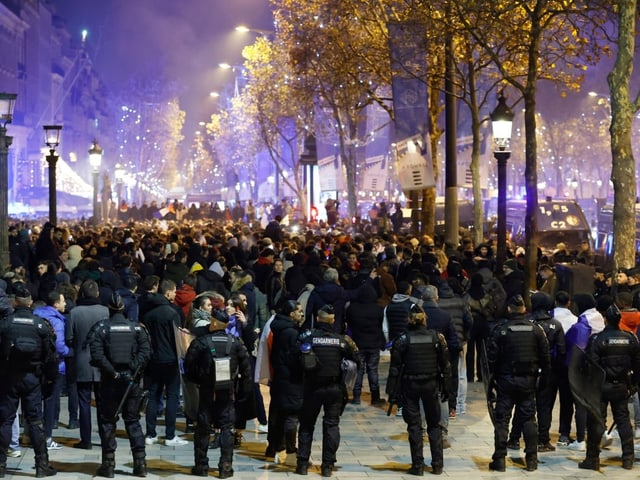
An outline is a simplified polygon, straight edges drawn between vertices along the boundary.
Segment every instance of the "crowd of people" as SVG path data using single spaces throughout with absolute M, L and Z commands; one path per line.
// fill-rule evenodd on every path
M 45 224 L 40 228 L 19 223 L 10 228 L 10 268 L 2 275 L 0 311 L 5 323 L 28 318 L 34 326 L 43 318 L 50 327 L 21 371 L 3 369 L 0 393 L 11 400 L 0 402 L 0 474 L 5 472 L 7 455 L 20 455 L 16 432 L 18 398 L 29 421 L 38 477 L 56 474 L 48 463 L 47 451 L 62 448 L 51 437 L 59 416 L 61 392 L 68 394 L 68 427 L 80 429 L 76 449 L 92 449 L 91 400 L 96 400 L 103 461 L 97 475 L 112 478 L 115 465 L 115 423 L 121 413 L 129 434 L 136 476 L 146 476 L 145 446 L 160 442 L 178 447 L 189 443 L 175 431 L 182 390 L 186 398 L 185 379 L 199 386 L 199 409 L 182 408 L 187 416 L 187 430 L 194 432 L 194 476 L 208 476 L 210 435 L 221 453 L 217 471 L 222 479 L 233 475 L 233 449 L 243 442 L 241 432 L 254 417 L 269 437 L 265 457 L 284 459 L 299 474 L 306 475 L 316 419 L 324 408 L 321 475 L 330 477 L 337 461 L 340 417 L 347 402 L 362 404 L 366 377 L 372 405 L 386 405 L 380 389 L 379 368 L 381 351 L 392 351 L 386 394 L 408 426 L 413 475 L 424 474 L 423 433 L 429 435 L 432 474 L 440 474 L 445 466 L 443 450 L 450 447 L 447 422 L 467 412 L 467 382 L 486 381 L 498 393 L 495 410 L 496 444 L 491 469 L 504 472 L 506 449 L 519 447 L 520 436 L 524 434 L 527 470 L 537 468 L 537 454 L 556 449 L 550 442 L 551 412 L 560 391 L 559 445 L 587 453 L 581 468 L 596 468 L 602 431 L 587 420 L 592 413 L 574 399 L 566 377 L 574 344 L 586 351 L 604 368 L 613 393 L 607 393 L 623 447 L 623 467 L 633 464 L 633 435 L 626 400 L 640 373 L 636 336 L 640 314 L 633 306 L 639 295 L 630 280 L 634 272 L 620 272 L 613 287 L 600 278 L 592 279 L 593 291 L 573 294 L 558 289 L 553 262 L 540 265 L 539 290 L 532 295 L 528 313 L 522 296 L 524 252 L 515 249 L 498 272 L 491 241 L 478 245 L 465 235 L 456 249 L 448 249 L 429 236 L 401 235 L 381 227 L 379 233 L 359 233 L 323 224 L 295 233 L 282 226 L 277 215 L 265 228 L 231 220 L 170 222 L 157 220 L 107 226 Z M 39 377 L 37 392 L 16 387 L 20 375 Z M 354 383 L 346 387 L 343 360 L 352 360 L 356 369 Z M 181 359 L 177 336 L 188 330 L 194 338 Z M 7 340 L 12 346 L 16 330 L 4 326 L 0 331 L 6 362 Z M 258 384 L 269 386 L 271 402 L 267 413 Z M 603 332 L 619 339 L 603 345 L 591 335 Z M 634 394 L 636 436 L 640 434 L 640 410 Z M 158 416 L 165 411 L 164 439 L 157 432 Z M 143 426 L 137 409 L 148 400 Z M 629 391 L 616 388 L 622 381 Z M 427 426 L 421 421 L 420 402 Z

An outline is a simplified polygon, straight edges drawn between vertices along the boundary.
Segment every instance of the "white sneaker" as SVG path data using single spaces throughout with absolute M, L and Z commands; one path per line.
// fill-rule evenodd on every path
M 257 429 L 258 433 L 268 433 L 268 426 L 267 424 L 263 425 L 264 424 L 258 424 L 258 425 Z
M 7 455 L 8 457 L 17 458 L 22 456 L 22 451 L 18 449 L 8 448 L 7 453 Z
M 145 439 L 145 444 L 148 445 L 152 445 L 158 442 L 158 437 L 157 435 L 153 437 L 148 437 L 148 435 Z
M 48 451 L 49 450 L 59 450 L 63 448 L 64 447 L 51 439 L 47 439 L 46 443 Z
M 602 436 L 600 444 L 600 449 L 605 448 L 609 446 L 613 443 L 613 436 L 609 434 L 605 431 Z
M 586 448 L 585 441 L 579 442 L 576 440 L 567 446 L 568 449 L 576 451 L 586 451 Z
M 399 407 L 397 408 L 396 417 L 402 417 L 403 413 L 402 415 L 402 407 Z
M 168 446 L 180 446 L 187 445 L 189 442 L 181 438 L 176 435 L 171 439 L 165 439 L 164 445 Z

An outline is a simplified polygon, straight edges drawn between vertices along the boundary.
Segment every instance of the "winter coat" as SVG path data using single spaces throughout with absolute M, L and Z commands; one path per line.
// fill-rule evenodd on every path
M 69 318 L 65 325 L 65 343 L 73 350 L 76 370 L 76 380 L 79 382 L 96 382 L 100 381 L 100 370 L 90 365 L 90 351 L 87 339 L 89 332 L 96 323 L 109 318 L 109 311 L 107 307 L 100 304 L 98 298 L 90 299 L 86 298 L 84 299 L 79 299 L 76 306 L 69 312 Z
M 272 378 L 270 388 L 271 401 L 275 401 L 279 408 L 286 412 L 298 412 L 302 408 L 303 396 L 303 373 L 298 360 L 298 346 L 297 341 L 299 333 L 298 327 L 292 319 L 286 316 L 277 314 L 270 325 L 272 340 L 270 356 L 270 363 L 272 371 Z
M 377 295 L 374 288 L 370 287 L 362 289 L 359 296 L 348 305 L 346 312 L 346 317 L 347 329 L 360 351 L 376 351 L 384 348 L 385 341 L 382 328 L 382 324 L 384 313 L 384 307 L 377 304 Z
M 33 314 L 49 321 L 55 333 L 55 344 L 59 359 L 59 365 L 58 370 L 60 374 L 65 374 L 65 365 L 64 358 L 68 356 L 71 352 L 71 350 L 65 343 L 65 326 L 66 320 L 63 314 L 61 313 L 53 307 L 47 305 L 35 309 Z
M 175 308 L 164 295 L 158 293 L 149 295 L 149 301 L 150 309 L 140 320 L 146 327 L 150 337 L 153 351 L 150 362 L 152 364 L 177 364 L 177 354 L 174 331 L 174 327 L 181 327 L 181 321 L 180 316 Z

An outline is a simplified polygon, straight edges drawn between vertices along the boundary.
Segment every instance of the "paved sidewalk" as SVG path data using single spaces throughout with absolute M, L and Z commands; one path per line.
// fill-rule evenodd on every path
M 537 472 L 525 472 L 523 451 L 509 451 L 506 473 L 489 472 L 488 465 L 493 449 L 493 429 L 487 413 L 481 383 L 469 384 L 467 413 L 449 422 L 449 437 L 452 447 L 444 452 L 444 478 L 467 479 L 502 479 L 527 478 L 581 479 L 596 478 L 637 479 L 640 474 L 640 461 L 631 472 L 621 468 L 619 440 L 601 453 L 601 472 L 581 470 L 576 466 L 584 457 L 584 452 L 573 452 L 564 447 L 552 452 L 539 455 L 540 464 Z M 341 444 L 337 456 L 337 470 L 332 477 L 338 479 L 367 479 L 416 478 L 405 473 L 411 464 L 405 424 L 400 417 L 386 416 L 386 408 L 371 407 L 367 394 L 360 406 L 348 405 L 341 420 Z M 54 433 L 54 439 L 65 448 L 50 452 L 50 461 L 58 471 L 57 479 L 87 479 L 93 477 L 100 462 L 99 436 L 94 432 L 92 451 L 78 450 L 70 447 L 78 438 L 79 430 L 67 430 L 62 424 Z M 284 478 L 303 478 L 294 474 L 292 467 L 266 462 L 263 455 L 266 445 L 266 435 L 253 430 L 246 430 L 241 448 L 234 453 L 234 479 L 257 480 Z M 196 478 L 189 474 L 193 461 L 193 443 L 184 446 L 170 447 L 159 444 L 146 447 L 150 477 Z M 6 478 L 35 477 L 33 450 L 23 447 L 23 457 L 8 459 Z M 116 477 L 131 477 L 132 461 L 124 426 L 119 422 Z M 319 471 L 321 439 L 320 418 L 315 433 L 312 455 L 313 466 L 309 469 L 309 478 L 320 478 Z M 210 451 L 211 477 L 217 478 L 218 450 Z M 381 379 L 387 378 L 388 358 L 382 357 Z M 66 398 L 62 398 L 61 422 L 66 421 Z M 429 444 L 425 444 L 425 464 L 430 465 Z M 178 418 L 178 433 L 184 429 L 184 418 Z M 557 428 L 557 411 L 554 416 L 552 430 Z M 557 442 L 557 433 L 552 431 L 552 443 Z M 163 427 L 159 426 L 159 433 L 162 441 Z M 181 435 L 187 439 L 192 440 L 192 435 Z M 254 422 L 249 422 L 248 427 L 255 428 Z M 430 476 L 428 467 L 424 475 Z

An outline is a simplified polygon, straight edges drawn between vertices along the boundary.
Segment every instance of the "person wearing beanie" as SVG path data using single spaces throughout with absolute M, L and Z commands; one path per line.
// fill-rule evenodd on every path
M 125 307 L 121 297 L 117 294 L 113 294 L 108 305 L 110 316 L 108 320 L 98 323 L 90 344 L 91 363 L 101 370 L 100 396 L 102 400 L 101 407 L 98 412 L 100 416 L 99 429 L 102 448 L 102 462 L 95 475 L 112 479 L 115 473 L 116 425 L 119 415 L 122 414 L 133 457 L 133 475 L 144 478 L 147 474 L 145 438 L 141 429 L 139 407 L 143 393 L 139 381 L 151 356 L 151 344 L 148 334 L 142 326 L 127 319 L 123 314 Z
M 592 412 L 588 412 L 586 458 L 577 465 L 582 469 L 599 470 L 600 441 L 605 431 L 605 423 L 601 420 L 606 419 L 607 406 L 610 405 L 614 421 L 617 425 L 622 451 L 622 467 L 629 470 L 633 468 L 634 462 L 634 437 L 629 418 L 628 403 L 630 389 L 636 388 L 640 380 L 640 346 L 635 335 L 619 329 L 619 325 L 621 317 L 620 311 L 615 304 L 611 304 L 605 312 L 606 325 L 603 331 L 590 337 L 585 353 L 590 360 L 601 367 L 605 373 L 605 380 L 602 386 L 601 407 L 601 418 L 595 418 Z

